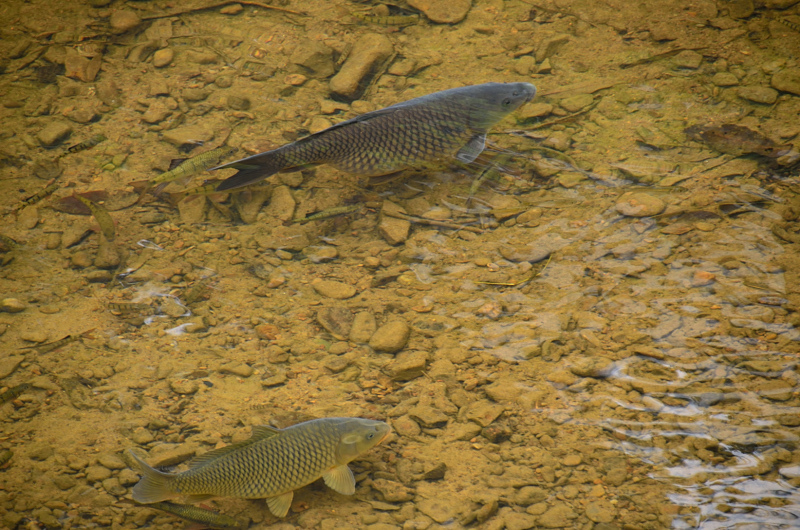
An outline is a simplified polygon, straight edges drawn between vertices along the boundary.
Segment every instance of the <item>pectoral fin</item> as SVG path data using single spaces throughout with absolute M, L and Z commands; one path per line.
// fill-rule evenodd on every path
M 270 512 L 277 517 L 281 518 L 286 516 L 289 510 L 293 497 L 293 492 L 291 491 L 275 497 L 271 497 L 266 499 Z
M 323 474 L 323 478 L 328 487 L 339 493 L 346 495 L 352 495 L 355 491 L 355 480 L 352 472 L 347 465 L 342 465 L 334 468 Z
M 485 148 L 486 135 L 484 134 L 473 136 L 465 146 L 460 149 L 456 156 L 459 161 L 466 163 L 472 163 Z

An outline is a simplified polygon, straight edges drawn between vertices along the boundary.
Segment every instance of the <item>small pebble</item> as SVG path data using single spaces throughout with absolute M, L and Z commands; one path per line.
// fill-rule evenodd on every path
M 170 48 L 166 48 L 156 51 L 153 55 L 153 65 L 158 68 L 162 68 L 169 65 L 172 61 L 174 57 L 174 51 Z
M 85 471 L 86 475 L 86 480 L 90 482 L 96 482 L 104 480 L 110 478 L 111 474 L 111 470 L 103 466 L 96 465 L 87 467 Z
M 616 210 L 623 215 L 633 217 L 646 217 L 656 215 L 662 212 L 666 206 L 664 202 L 657 197 L 645 193 L 629 192 L 622 195 L 620 199 L 616 204 Z
M 393 353 L 397 352 L 403 349 L 407 343 L 410 336 L 411 328 L 406 322 L 400 320 L 396 320 L 387 323 L 380 327 L 371 337 L 369 343 L 370 347 L 378 351 Z
M 284 82 L 288 85 L 295 86 L 299 86 L 304 84 L 308 79 L 307 77 L 301 74 L 289 74 L 284 78 Z
M 124 460 L 117 455 L 109 454 L 101 454 L 98 458 L 98 463 L 108 469 L 115 470 L 124 469 L 128 467 Z
M 709 285 L 715 281 L 715 274 L 705 271 L 699 271 L 695 272 L 691 281 L 691 287 L 697 287 Z
M 356 295 L 356 289 L 351 285 L 336 281 L 328 280 L 315 280 L 312 284 L 312 286 L 317 293 L 327 298 L 340 299 L 346 299 Z
M 21 331 L 19 336 L 23 340 L 29 342 L 38 343 L 42 343 L 48 341 L 48 335 L 45 331 L 38 329 L 33 329 L 31 330 Z
M 244 10 L 243 6 L 240 4 L 230 4 L 220 9 L 220 14 L 230 15 L 234 15 L 238 14 Z
M 0 312 L 17 313 L 25 310 L 26 306 L 23 302 L 15 298 L 6 298 L 0 301 Z
M 109 22 L 112 32 L 116 34 L 121 34 L 133 29 L 141 23 L 141 19 L 135 12 L 127 10 L 117 10 L 112 13 Z
M 186 395 L 187 394 L 193 394 L 197 392 L 199 388 L 199 384 L 195 380 L 179 379 L 170 382 L 170 388 L 178 394 Z
M 154 440 L 153 434 L 148 430 L 143 427 L 139 427 L 133 431 L 130 437 L 133 442 L 139 445 L 143 445 L 149 443 Z

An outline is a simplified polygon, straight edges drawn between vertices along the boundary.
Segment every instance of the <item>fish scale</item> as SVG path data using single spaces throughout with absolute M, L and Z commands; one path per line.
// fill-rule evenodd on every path
M 353 494 L 354 480 L 346 464 L 384 439 L 389 431 L 389 426 L 382 422 L 357 418 L 327 418 L 305 422 L 282 430 L 265 427 L 254 427 L 254 434 L 249 440 L 205 453 L 191 462 L 189 470 L 176 474 L 163 473 L 150 467 L 132 452 L 145 477 L 133 489 L 133 499 L 141 503 L 154 503 L 180 495 L 199 497 L 212 496 L 226 496 L 244 498 L 268 498 L 272 512 L 283 517 L 291 501 L 292 491 L 323 477 L 327 484 L 341 493 Z
M 282 147 L 223 165 L 212 169 L 234 168 L 239 171 L 217 186 L 217 191 L 225 191 L 252 184 L 279 172 L 290 172 L 322 164 L 328 164 L 343 171 L 366 176 L 380 176 L 411 169 L 418 170 L 434 168 L 458 161 L 468 163 L 473 161 L 484 148 L 487 131 L 511 112 L 534 97 L 537 89 L 529 83 L 488 83 L 442 91 L 417 98 L 356 117 Z

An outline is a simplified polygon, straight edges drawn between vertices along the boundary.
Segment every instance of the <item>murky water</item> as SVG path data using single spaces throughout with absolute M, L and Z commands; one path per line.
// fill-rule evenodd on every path
M 800 132 L 800 5 L 793 2 L 549 2 L 495 1 L 419 3 L 287 2 L 218 5 L 95 1 L 57 6 L 10 1 L 1 5 L 0 146 L 0 386 L 14 390 L 1 406 L 0 525 L 9 528 L 181 528 L 183 520 L 129 500 L 139 476 L 126 451 L 134 447 L 152 464 L 179 472 L 194 455 L 248 439 L 252 424 L 282 427 L 319 417 L 356 416 L 388 421 L 395 436 L 351 464 L 358 484 L 354 497 L 337 494 L 318 482 L 297 491 L 287 518 L 276 520 L 262 500 L 218 498 L 203 504 L 252 528 L 738 528 L 796 528 L 800 523 L 800 329 L 800 210 L 797 137 Z M 480 163 L 388 179 L 359 178 L 324 166 L 274 177 L 236 193 L 182 192 L 230 175 L 204 172 L 143 193 L 148 181 L 169 170 L 171 159 L 192 157 L 225 144 L 238 149 L 225 162 L 273 148 L 356 115 L 441 89 L 493 81 L 535 83 L 537 98 L 494 128 Z M 73 193 L 109 211 L 114 227 L 92 212 Z

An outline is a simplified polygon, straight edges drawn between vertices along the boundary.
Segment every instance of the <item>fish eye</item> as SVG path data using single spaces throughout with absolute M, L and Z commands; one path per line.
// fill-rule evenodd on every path
M 372 439 L 376 433 L 372 432 L 367 435 L 367 439 Z
M 504 106 L 508 106 L 510 105 L 512 101 L 510 98 L 507 98 L 503 100 L 502 105 Z

